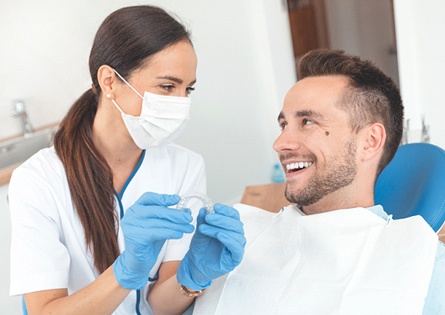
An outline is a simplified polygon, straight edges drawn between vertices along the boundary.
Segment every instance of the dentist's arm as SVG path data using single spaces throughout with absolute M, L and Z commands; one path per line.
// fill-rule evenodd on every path
M 144 193 L 134 205 L 129 208 L 121 222 L 125 245 L 125 250 L 108 269 L 91 284 L 69 296 L 65 288 L 31 293 L 24 295 L 29 314 L 111 314 L 125 298 L 131 290 L 141 289 L 147 284 L 150 271 L 154 265 L 161 249 L 167 239 L 180 239 L 184 233 L 191 233 L 194 229 L 192 223 L 192 217 L 189 213 L 167 208 L 177 203 L 181 198 L 176 195 L 160 195 L 152 193 Z
M 178 282 L 176 278 L 176 274 L 180 261 L 172 261 L 168 262 L 164 262 L 161 266 L 159 272 L 159 278 L 154 284 L 148 295 L 148 300 L 154 314 L 161 314 L 165 315 L 170 314 L 182 314 L 191 304 L 194 300 L 194 297 L 189 297 L 180 293 Z
M 29 315 L 40 314 L 99 314 L 111 314 L 127 296 L 131 290 L 126 289 L 120 286 L 115 277 L 113 271 L 112 265 L 93 282 L 83 289 L 78 291 L 69 296 L 67 289 L 58 289 L 41 291 L 25 294 L 25 301 L 27 309 Z

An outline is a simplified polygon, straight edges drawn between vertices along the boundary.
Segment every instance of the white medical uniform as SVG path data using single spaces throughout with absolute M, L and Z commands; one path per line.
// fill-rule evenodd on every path
M 11 256 L 11 276 L 10 295 L 17 295 L 49 289 L 68 288 L 68 295 L 82 289 L 97 278 L 99 274 L 94 265 L 92 253 L 85 247 L 85 236 L 83 227 L 74 208 L 64 168 L 53 147 L 40 151 L 14 171 L 9 185 L 9 203 L 11 211 L 12 229 Z M 201 156 L 180 146 L 171 144 L 163 147 L 150 149 L 142 158 L 117 200 L 116 212 L 118 217 L 136 201 L 143 193 L 148 191 L 165 194 L 176 194 L 183 195 L 193 192 L 205 193 L 206 182 L 205 177 L 204 162 Z M 191 234 L 186 234 L 182 239 L 167 241 L 160 253 L 157 261 L 150 273 L 150 279 L 155 280 L 160 263 L 167 261 L 181 260 L 189 248 Z M 141 292 L 132 291 L 113 314 L 135 314 L 136 302 L 140 299 L 138 304 L 141 314 L 152 314 L 146 299 L 148 284 Z M 124 248 L 123 231 L 119 230 L 118 241 L 122 252 Z M 199 207 L 199 203 L 191 206 L 195 218 Z

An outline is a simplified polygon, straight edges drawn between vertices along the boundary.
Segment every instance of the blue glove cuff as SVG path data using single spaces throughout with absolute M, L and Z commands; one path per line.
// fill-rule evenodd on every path
M 187 257 L 185 257 L 181 262 L 178 268 L 177 274 L 177 278 L 178 282 L 187 288 L 196 291 L 200 291 L 208 287 L 212 284 L 212 280 L 211 280 L 204 284 L 198 284 L 191 278 L 189 270 L 187 261 Z
M 115 277 L 118 282 L 123 288 L 133 290 L 138 290 L 143 288 L 148 282 L 148 274 L 144 275 L 133 272 L 125 267 L 122 261 L 125 252 L 118 257 L 113 265 L 113 269 Z

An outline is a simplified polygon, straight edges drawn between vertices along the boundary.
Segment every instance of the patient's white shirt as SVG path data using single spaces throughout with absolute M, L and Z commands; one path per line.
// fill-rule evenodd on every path
M 421 314 L 431 277 L 437 246 L 437 236 L 423 219 L 419 216 L 398 220 L 386 220 L 365 208 L 345 209 L 307 216 L 294 206 L 288 206 L 278 213 L 272 213 L 245 205 L 239 204 L 235 206 L 239 211 L 244 224 L 247 241 L 245 255 L 241 264 L 230 274 L 215 280 L 212 286 L 195 303 L 194 314 L 372 314 Z M 379 205 L 372 210 L 384 212 Z

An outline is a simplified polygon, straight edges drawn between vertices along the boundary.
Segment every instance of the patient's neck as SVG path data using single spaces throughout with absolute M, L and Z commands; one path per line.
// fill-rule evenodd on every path
M 347 209 L 361 207 L 365 208 L 370 207 L 374 205 L 374 201 L 373 194 L 369 195 L 369 194 L 358 197 L 351 197 L 350 195 L 344 196 L 341 195 L 340 190 L 329 194 L 318 201 L 310 205 L 300 206 L 300 210 L 307 215 L 323 213 L 337 210 L 342 209 Z

